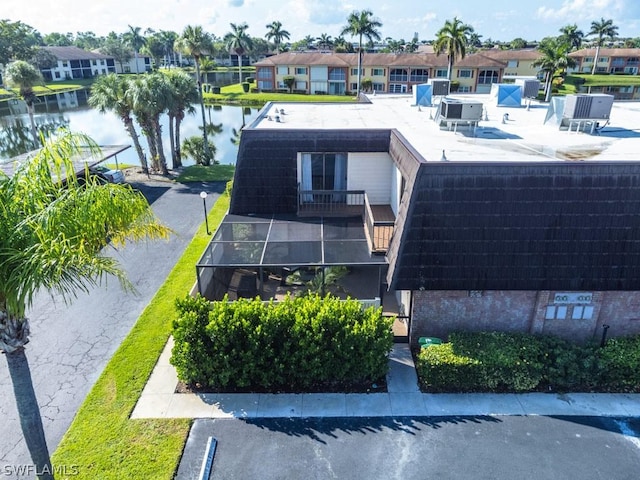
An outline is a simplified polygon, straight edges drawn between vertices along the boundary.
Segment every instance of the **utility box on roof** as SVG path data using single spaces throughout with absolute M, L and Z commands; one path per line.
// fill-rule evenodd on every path
M 449 95 L 450 89 L 450 81 L 445 79 L 428 79 L 428 83 L 432 88 L 432 96 L 444 96 Z
M 422 106 L 431 106 L 432 100 L 432 86 L 428 84 L 418 84 L 413 86 L 413 105 Z
M 603 94 L 577 94 L 575 95 L 566 95 L 563 114 L 563 118 L 570 119 L 581 119 L 604 120 L 609 119 L 614 99 L 613 95 Z
M 540 88 L 540 81 L 536 79 L 524 79 L 520 78 L 515 80 L 515 84 L 521 86 L 521 96 L 524 98 L 537 98 Z

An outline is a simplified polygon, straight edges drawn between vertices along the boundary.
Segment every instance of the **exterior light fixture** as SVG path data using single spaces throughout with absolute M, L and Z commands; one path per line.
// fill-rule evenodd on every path
M 206 203 L 206 199 L 208 195 L 205 191 L 201 191 L 200 194 L 201 199 L 202 198 L 203 202 L 204 214 L 206 228 L 206 232 L 208 235 L 212 235 L 209 229 L 207 211 Z

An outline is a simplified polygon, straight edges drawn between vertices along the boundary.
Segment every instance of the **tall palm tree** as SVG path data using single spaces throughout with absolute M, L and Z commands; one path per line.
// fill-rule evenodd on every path
M 471 26 L 465 24 L 455 16 L 454 19 L 445 21 L 444 25 L 436 34 L 436 39 L 434 45 L 434 49 L 437 56 L 445 52 L 448 57 L 448 65 L 447 78 L 451 81 L 453 66 L 458 58 L 464 59 L 466 55 L 466 50 L 468 39 L 473 30 Z
M 239 80 L 242 84 L 242 55 L 253 47 L 253 43 L 251 37 L 246 32 L 249 26 L 245 23 L 237 25 L 233 23 L 230 23 L 232 31 L 227 33 L 224 38 L 225 44 L 227 49 L 236 53 L 238 57 L 239 71 Z
M 136 68 L 136 74 L 139 74 L 138 59 L 138 55 L 142 47 L 146 45 L 146 40 L 144 36 L 140 34 L 141 28 L 139 27 L 134 27 L 128 24 L 129 31 L 125 33 L 124 37 L 127 44 L 133 49 L 134 53 Z
M 549 102 L 551 98 L 553 81 L 556 77 L 564 74 L 567 68 L 575 66 L 575 60 L 569 56 L 569 46 L 562 37 L 548 37 L 541 41 L 537 49 L 542 55 L 532 63 L 532 66 L 539 67 L 545 74 L 545 101 Z
M 140 162 L 143 172 L 148 174 L 148 168 L 147 161 L 141 146 L 138 135 L 136 131 L 132 116 L 133 106 L 129 90 L 130 86 L 129 80 L 125 77 L 112 73 L 111 74 L 99 76 L 93 84 L 91 88 L 91 94 L 88 100 L 88 104 L 92 107 L 97 109 L 102 113 L 108 111 L 112 111 L 119 117 L 132 140 Z
M 80 291 L 87 291 L 109 275 L 116 276 L 127 289 L 132 287 L 115 259 L 102 253 L 109 240 L 113 245 L 121 245 L 130 240 L 167 237 L 168 230 L 158 222 L 143 195 L 127 186 L 112 184 L 103 185 L 90 177 L 82 183 L 76 175 L 72 157 L 98 151 L 96 144 L 85 136 L 67 132 L 47 141 L 41 150 L 30 160 L 20 165 L 11 178 L 0 172 L 0 227 L 3 233 L 0 237 L 0 350 L 6 358 L 24 438 L 40 479 L 52 480 L 54 476 L 25 348 L 29 341 L 30 325 L 26 313 L 37 291 L 44 290 L 60 294 L 66 300 L 70 300 Z
M 172 99 L 171 86 L 166 76 L 159 73 L 154 73 L 140 78 L 136 78 L 132 83 L 132 91 L 131 95 L 133 103 L 134 112 L 139 112 L 149 123 L 151 143 L 155 145 L 156 156 L 154 164 L 156 168 L 160 170 L 163 175 L 167 175 L 168 171 L 166 159 L 164 152 L 160 115 L 166 111 L 169 107 Z
M 178 36 L 175 32 L 171 31 L 160 31 L 158 35 L 160 40 L 163 45 L 164 54 L 166 63 L 169 65 L 173 62 L 174 64 L 176 63 L 174 46 Z
M 618 33 L 618 27 L 614 25 L 612 19 L 605 20 L 602 16 L 600 21 L 593 21 L 591 24 L 591 29 L 587 35 L 590 36 L 596 35 L 596 51 L 592 71 L 592 75 L 595 74 L 597 67 L 597 62 L 599 57 L 600 49 L 606 38 L 613 40 Z
M 196 73 L 196 79 L 201 109 L 202 121 L 203 129 L 206 123 L 200 68 L 199 62 L 202 56 L 208 53 L 212 50 L 212 40 L 210 35 L 203 30 L 201 26 L 192 26 L 188 25 L 184 30 L 182 34 L 175 42 L 175 47 L 180 51 L 194 58 Z M 204 150 L 205 155 L 211 154 L 206 134 L 203 134 Z
M 359 97 L 361 84 L 362 73 L 363 37 L 370 41 L 382 39 L 378 30 L 382 26 L 381 22 L 373 17 L 373 13 L 369 10 L 363 10 L 359 12 L 355 11 L 350 14 L 347 19 L 347 25 L 341 30 L 341 35 L 349 34 L 354 37 L 358 37 L 358 69 L 356 99 Z
M 572 50 L 577 50 L 581 48 L 582 42 L 584 38 L 584 33 L 580 30 L 578 28 L 577 24 L 569 24 L 564 26 L 559 29 L 561 36 L 566 42 Z
M 44 84 L 44 81 L 39 71 L 32 65 L 22 60 L 18 60 L 8 64 L 5 69 L 4 74 L 5 81 L 7 85 L 13 88 L 18 88 L 20 97 L 26 102 L 34 145 L 40 145 L 40 140 L 36 128 L 34 116 L 34 104 L 36 100 L 36 96 L 34 90 L 35 86 Z
M 273 40 L 275 47 L 276 54 L 281 52 L 280 47 L 283 39 L 290 39 L 290 33 L 286 30 L 282 30 L 282 23 L 279 21 L 274 21 L 269 24 L 265 27 L 269 30 L 265 36 L 266 40 Z
M 195 111 L 193 104 L 198 102 L 197 86 L 194 80 L 191 76 L 180 70 L 174 70 L 167 73 L 167 78 L 171 87 L 171 99 L 168 110 L 169 123 L 172 155 L 172 161 L 174 169 L 182 166 L 182 161 L 180 145 L 181 145 L 181 123 L 185 116 L 185 113 L 192 113 Z

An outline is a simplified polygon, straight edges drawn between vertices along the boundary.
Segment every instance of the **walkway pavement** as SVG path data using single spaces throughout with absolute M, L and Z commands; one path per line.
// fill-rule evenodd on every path
M 615 417 L 629 417 L 640 416 L 640 394 L 598 394 L 582 393 L 560 394 L 531 393 L 527 394 L 433 394 L 420 392 L 411 353 L 407 344 L 395 344 L 390 356 L 390 367 L 387 379 L 388 392 L 367 394 L 188 394 L 174 393 L 178 380 L 175 370 L 169 363 L 170 354 L 173 343 L 170 338 L 132 414 L 132 418 L 222 418 L 353 417 L 518 415 L 610 416 Z

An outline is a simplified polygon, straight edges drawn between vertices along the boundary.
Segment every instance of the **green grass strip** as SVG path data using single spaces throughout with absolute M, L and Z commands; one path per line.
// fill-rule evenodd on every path
M 215 165 L 206 166 L 200 165 L 195 165 L 187 167 L 176 179 L 177 182 L 185 183 L 190 182 L 212 182 L 227 181 L 233 179 L 235 169 L 235 165 L 225 165 L 217 164 Z
M 275 92 L 265 93 L 261 92 L 257 93 L 245 93 L 242 88 L 241 84 L 236 84 L 222 87 L 220 94 L 204 93 L 203 96 L 206 103 L 213 104 L 248 105 L 263 105 L 270 101 L 285 102 L 320 102 L 343 103 L 354 103 L 356 100 L 354 96 L 344 95 L 315 95 L 288 93 L 279 93 Z M 255 84 L 250 85 L 255 88 Z
M 53 456 L 53 465 L 66 466 L 67 471 L 78 471 L 73 479 L 109 480 L 134 479 L 171 480 L 177 468 L 191 423 L 191 419 L 166 419 L 132 420 L 129 417 L 170 334 L 171 322 L 175 315 L 174 300 L 191 289 L 195 281 L 195 265 L 210 239 L 202 225 L 160 288 L 109 362 L 84 402 Z M 212 227 L 218 226 L 229 206 L 229 197 L 222 194 L 209 212 L 209 222 Z

